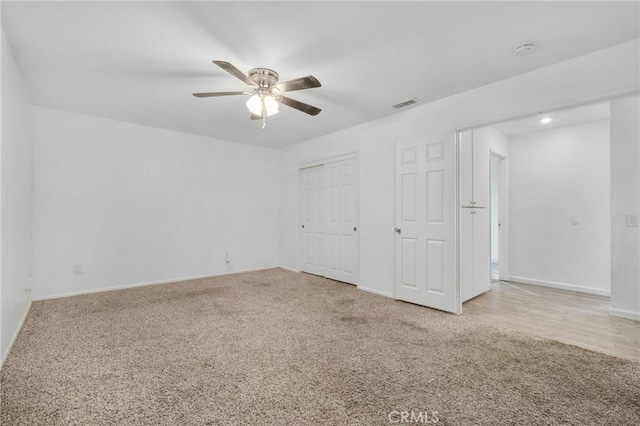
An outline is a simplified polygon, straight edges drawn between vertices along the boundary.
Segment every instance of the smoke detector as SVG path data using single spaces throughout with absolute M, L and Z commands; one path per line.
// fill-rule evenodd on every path
M 513 53 L 518 56 L 523 56 L 532 53 L 535 49 L 535 45 L 532 43 L 524 43 L 520 45 L 519 45 L 513 49 Z

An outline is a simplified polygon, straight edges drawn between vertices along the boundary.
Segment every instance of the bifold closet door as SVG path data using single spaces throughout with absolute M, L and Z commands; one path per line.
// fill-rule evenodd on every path
M 301 204 L 301 267 L 302 271 L 353 284 L 358 284 L 358 184 L 357 161 L 354 157 L 300 170 Z
M 301 192 L 300 200 L 301 204 L 300 212 L 301 218 L 301 271 L 324 276 L 326 271 L 327 247 L 326 221 L 327 209 L 326 196 L 327 192 L 324 165 L 301 169 L 299 173 Z

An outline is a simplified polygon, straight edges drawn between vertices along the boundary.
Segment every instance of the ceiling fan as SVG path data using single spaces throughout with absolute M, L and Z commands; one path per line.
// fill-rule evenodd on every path
M 245 103 L 251 113 L 251 119 L 256 120 L 262 119 L 262 129 L 266 127 L 266 117 L 277 113 L 279 103 L 283 104 L 313 116 L 319 114 L 321 109 L 282 95 L 281 93 L 312 88 L 321 86 L 320 82 L 312 75 L 307 76 L 277 84 L 279 76 L 275 71 L 265 68 L 252 68 L 247 75 L 228 62 L 213 60 L 214 63 L 252 88 L 254 92 L 248 91 L 214 92 L 202 93 L 193 93 L 193 96 L 200 98 L 239 95 L 254 95 Z

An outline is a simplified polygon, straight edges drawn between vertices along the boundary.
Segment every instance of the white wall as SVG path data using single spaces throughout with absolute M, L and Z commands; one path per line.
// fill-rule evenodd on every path
M 627 214 L 640 214 L 640 101 L 638 96 L 611 102 L 611 231 L 612 235 L 611 252 L 612 259 L 611 272 L 611 305 L 610 314 L 640 320 L 640 227 L 627 226 L 626 219 Z
M 414 138 L 441 131 L 451 131 L 450 143 L 454 144 L 454 134 L 457 129 L 474 127 L 534 113 L 544 108 L 558 108 L 575 104 L 578 99 L 585 100 L 638 89 L 638 40 L 629 42 L 480 88 L 371 122 L 283 149 L 280 160 L 280 261 L 283 266 L 298 270 L 298 217 L 297 168 L 300 163 L 352 151 L 359 151 L 360 181 L 360 288 L 392 296 L 394 290 L 394 143 L 398 140 Z
M 509 186 L 509 266 L 510 280 L 605 295 L 610 293 L 611 252 L 610 209 L 610 150 L 609 121 L 607 120 L 518 135 L 509 138 L 510 159 Z M 579 216 L 580 225 L 572 225 L 572 216 Z
M 0 149 L 1 165 L 0 190 L 1 194 L 0 209 L 0 227 L 1 231 L 0 248 L 0 282 L 0 351 L 2 363 L 28 309 L 30 299 L 29 294 L 25 292 L 26 282 L 31 276 L 31 243 L 32 171 L 31 109 L 27 90 L 3 31 L 2 40 L 1 82 L 2 86 L 1 143 Z
M 637 40 L 487 86 L 278 151 L 42 108 L 33 108 L 34 189 L 33 202 L 33 270 L 35 295 L 39 298 L 279 265 L 298 269 L 297 170 L 299 163 L 354 151 L 359 151 L 360 175 L 360 244 L 361 288 L 392 296 L 394 284 L 394 142 L 447 130 L 453 144 L 455 130 L 503 120 L 548 108 L 559 108 L 583 100 L 638 89 L 638 44 Z M 17 203 L 4 203 L 11 190 L 5 196 L 5 157 L 15 146 L 5 149 L 6 122 L 14 123 L 21 138 L 28 134 L 28 126 L 17 125 L 28 117 L 26 93 L 13 100 L 3 91 L 3 104 L 10 104 L 9 111 L 3 109 L 2 170 L 2 330 L 5 343 L 6 329 L 16 330 L 18 316 L 5 307 L 18 300 L 23 314 L 27 301 L 23 293 L 27 273 L 15 280 L 20 283 L 9 287 L 4 273 L 8 264 L 21 265 L 6 256 L 27 259 L 23 254 L 31 239 L 24 221 L 28 214 L 16 214 L 4 206 L 26 206 L 27 200 L 16 197 Z M 23 232 L 19 250 L 6 255 L 5 224 L 14 219 L 20 223 L 16 232 Z M 8 76 L 6 41 L 3 37 L 2 79 Z M 12 180 L 11 188 L 28 187 L 25 176 Z M 22 111 L 17 121 L 4 119 L 13 109 Z M 224 254 L 228 251 L 235 263 L 225 264 Z M 74 274 L 74 265 L 82 265 L 83 274 Z M 14 173 L 27 173 L 24 167 Z
M 33 112 L 34 161 L 34 298 L 42 298 L 118 287 L 278 266 L 278 154 L 275 150 L 44 108 L 34 107 Z M 233 264 L 225 264 L 225 252 L 230 254 Z M 83 274 L 75 274 L 75 265 L 82 265 Z

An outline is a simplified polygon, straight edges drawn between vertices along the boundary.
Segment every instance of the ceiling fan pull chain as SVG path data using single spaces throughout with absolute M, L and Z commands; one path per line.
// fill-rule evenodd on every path
M 262 130 L 263 128 L 263 131 L 266 126 L 266 116 L 267 116 L 266 112 L 265 101 L 264 97 L 261 97 L 262 107 Z

